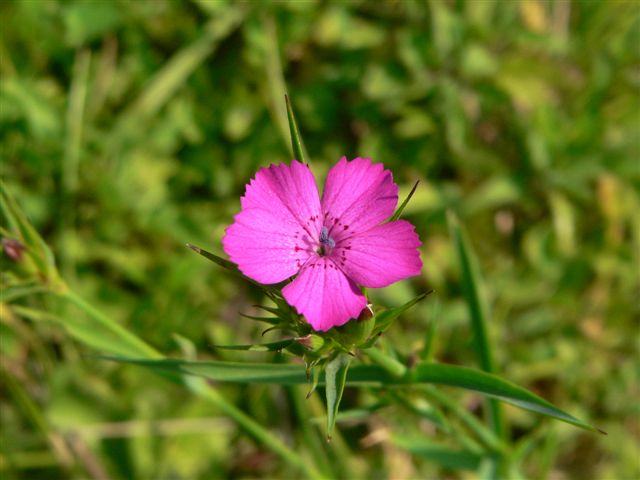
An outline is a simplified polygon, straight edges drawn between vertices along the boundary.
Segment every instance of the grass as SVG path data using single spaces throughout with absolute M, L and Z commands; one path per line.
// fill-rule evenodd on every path
M 3 201 L 3 212 L 22 208 L 35 230 L 11 223 L 4 212 L 2 238 L 18 229 L 34 246 L 19 263 L 2 253 L 0 474 L 5 478 L 133 478 L 304 477 L 417 478 L 484 476 L 538 478 L 632 478 L 640 475 L 637 457 L 638 381 L 637 306 L 640 241 L 640 134 L 637 72 L 640 19 L 637 3 L 580 1 L 279 2 L 260 5 L 206 1 L 0 2 L 5 25 L 0 34 L 0 173 L 17 206 Z M 431 288 L 436 291 L 402 315 L 384 334 L 382 363 L 403 368 L 421 358 L 493 371 L 608 432 L 604 437 L 501 404 L 504 427 L 489 421 L 494 407 L 463 391 L 428 384 L 396 392 L 371 387 L 345 388 L 330 445 L 326 443 L 320 391 L 307 400 L 299 387 L 216 383 L 214 388 L 190 376 L 175 384 L 142 368 L 99 360 L 103 352 L 221 361 L 293 363 L 279 353 L 215 349 L 211 346 L 280 341 L 278 331 L 261 336 L 262 325 L 238 315 L 264 316 L 254 305 L 266 302 L 261 290 L 189 251 L 187 242 L 221 256 L 220 237 L 238 209 L 244 186 L 260 166 L 290 160 L 292 146 L 320 177 L 341 156 L 368 156 L 392 169 L 404 199 L 418 179 L 420 183 L 402 215 L 416 225 L 422 240 L 423 276 L 370 294 L 375 306 L 398 307 Z M 291 144 L 283 99 L 286 84 L 301 137 Z M 446 219 L 451 211 L 466 233 L 461 237 Z

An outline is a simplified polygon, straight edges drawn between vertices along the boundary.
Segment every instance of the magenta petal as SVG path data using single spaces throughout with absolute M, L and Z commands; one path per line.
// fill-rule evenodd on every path
M 375 226 L 365 232 L 357 234 L 341 241 L 334 251 L 332 256 L 346 274 L 359 285 L 375 288 L 383 287 L 402 279 L 421 273 L 422 263 L 418 249 L 420 241 L 413 225 L 403 219 Z
M 320 202 L 314 178 L 307 166 L 295 161 L 289 166 L 284 164 L 261 169 L 247 187 L 245 195 L 242 199 L 242 211 L 236 216 L 233 224 L 227 228 L 223 241 L 223 249 L 244 274 L 258 282 L 267 284 L 279 282 L 296 274 L 307 260 L 317 242 L 321 225 Z
M 354 282 L 348 279 L 340 269 L 328 257 L 316 257 L 305 266 L 291 284 L 287 285 L 282 291 L 284 297 L 289 304 L 295 307 L 298 312 L 305 317 L 309 324 L 317 331 L 326 331 L 333 327 L 342 325 L 352 318 L 357 318 L 367 302 L 366 298 Z
M 393 181 L 392 173 L 384 168 L 382 164 L 374 164 L 369 159 L 357 158 L 349 162 L 344 156 L 328 173 L 322 199 L 322 208 L 326 216 L 325 225 L 329 226 L 336 240 L 342 236 L 359 231 L 363 231 L 381 222 L 391 216 L 396 206 L 398 198 L 398 187 Z
M 245 194 L 241 199 L 241 205 L 243 209 L 255 207 L 267 209 L 280 215 L 295 218 L 301 226 L 315 225 L 313 232 L 317 233 L 321 226 L 320 212 L 321 212 L 319 196 L 314 177 L 308 166 L 295 160 L 289 165 L 284 164 L 272 165 L 267 168 L 261 168 L 247 186 Z
M 308 236 L 301 226 L 290 215 L 282 214 L 263 208 L 249 208 L 243 210 L 235 216 L 235 221 L 227 230 L 222 241 L 224 250 L 233 262 L 237 264 L 242 273 L 260 283 L 269 284 L 277 283 L 295 275 L 313 252 L 308 241 Z

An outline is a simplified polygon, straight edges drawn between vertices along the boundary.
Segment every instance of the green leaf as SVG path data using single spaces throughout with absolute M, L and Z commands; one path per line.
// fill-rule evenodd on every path
M 241 313 L 239 313 L 240 316 L 244 318 L 250 319 L 256 321 L 267 323 L 271 325 L 278 325 L 281 321 L 281 319 L 277 317 L 273 317 L 253 316 Z
M 419 183 L 419 179 L 414 185 L 409 193 L 405 199 L 393 215 L 389 220 L 389 221 L 393 221 L 398 219 L 401 215 L 403 211 L 414 194 L 416 190 Z
M 468 306 L 474 338 L 474 344 L 476 348 L 480 364 L 483 370 L 490 372 L 494 370 L 492 354 L 487 333 L 487 308 L 480 294 L 480 280 L 475 258 L 468 241 L 455 214 L 449 211 L 447 217 L 450 234 L 453 240 L 461 272 L 463 289 Z
M 155 370 L 166 370 L 201 376 L 216 381 L 222 381 L 236 383 L 294 385 L 309 383 L 305 366 L 292 364 L 278 364 L 243 362 L 205 361 L 192 362 L 176 359 L 151 360 L 123 357 L 107 356 L 103 358 L 119 362 L 139 365 Z M 349 385 L 381 386 L 393 384 L 398 384 L 398 380 L 392 378 L 383 368 L 373 365 L 360 365 L 353 366 L 349 371 Z M 318 383 L 324 385 L 324 376 L 320 376 Z
M 385 369 L 376 365 L 356 365 L 350 368 L 346 380 L 346 385 L 379 387 L 406 386 L 417 384 L 438 384 L 462 388 L 504 401 L 524 409 L 554 418 L 587 430 L 603 432 L 557 408 L 549 402 L 534 394 L 499 377 L 482 371 L 459 366 L 433 363 L 419 363 L 403 377 L 394 376 Z M 284 364 L 242 363 L 215 361 L 197 362 L 169 359 L 155 360 L 115 357 L 101 357 L 114 361 L 139 365 L 161 372 L 166 371 L 202 376 L 211 380 L 240 383 L 293 385 L 310 383 L 303 365 Z M 319 385 L 325 384 L 325 379 L 320 376 Z M 340 365 L 336 363 L 336 379 L 338 375 Z
M 346 382 L 347 373 L 351 360 L 351 355 L 340 353 L 326 365 L 325 374 L 325 387 L 327 407 L 327 437 L 330 441 L 334 429 L 336 418 Z
M 376 314 L 375 319 L 375 325 L 373 331 L 373 337 L 383 332 L 390 327 L 394 320 L 410 308 L 425 298 L 434 291 L 432 290 L 421 294 L 401 306 L 382 311 Z
M 481 282 L 476 260 L 470 245 L 455 214 L 449 210 L 447 217 L 450 234 L 453 240 L 462 276 L 462 284 L 469 311 L 471 328 L 473 332 L 473 341 L 481 368 L 487 372 L 494 373 L 495 371 L 491 346 L 488 334 L 487 319 L 487 312 L 488 308 L 481 295 Z M 499 404 L 489 400 L 489 406 L 492 428 L 498 433 L 502 435 L 505 431 L 504 419 Z
M 214 254 L 203 249 L 197 246 L 187 242 L 186 246 L 195 252 L 207 259 L 231 272 L 231 273 L 244 279 L 258 286 L 266 291 L 270 291 L 273 289 L 271 287 L 261 284 L 243 275 L 238 269 L 236 265 L 232 262 Z
M 186 246 L 192 250 L 218 265 L 239 275 L 241 275 L 234 263 L 207 251 L 193 244 L 187 243 Z
M 100 351 L 116 355 L 122 355 L 141 354 L 142 350 L 127 337 L 123 339 L 116 333 L 100 324 L 83 317 L 85 316 L 69 315 L 64 318 L 49 312 L 30 308 L 20 305 L 11 305 L 11 309 L 20 316 L 27 318 L 35 322 L 41 322 L 54 323 L 60 325 L 66 330 L 69 335 L 85 345 Z
M 276 351 L 281 351 L 296 341 L 293 339 L 287 339 L 281 341 L 269 343 L 258 344 L 236 345 L 213 345 L 213 348 L 219 349 L 230 350 L 256 351 L 260 351 L 264 352 L 269 351 L 273 352 Z
M 431 312 L 429 316 L 429 323 L 425 332 L 424 339 L 424 346 L 419 354 L 421 361 L 431 361 L 433 357 L 434 343 L 436 331 L 441 309 L 441 304 L 437 301 L 431 306 Z
M 429 383 L 459 387 L 486 395 L 525 409 L 563 421 L 582 428 L 594 431 L 599 430 L 559 409 L 546 400 L 523 388 L 515 385 L 495 375 L 470 368 L 452 365 L 431 363 L 420 363 L 411 370 L 410 378 L 413 383 Z
M 287 115 L 289 124 L 293 154 L 295 159 L 303 163 L 307 164 L 308 162 L 305 152 L 306 152 L 298 127 L 292 107 L 289 97 L 285 94 L 285 99 L 287 110 Z

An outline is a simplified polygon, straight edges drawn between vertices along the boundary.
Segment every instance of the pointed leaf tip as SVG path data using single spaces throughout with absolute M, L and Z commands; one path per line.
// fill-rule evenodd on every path
M 289 96 L 285 93 L 285 100 L 288 120 L 291 138 L 292 152 L 295 159 L 305 164 L 309 163 L 307 159 L 306 150 L 304 146 L 295 117 Z
M 401 215 L 403 211 L 414 194 L 421 180 L 417 180 L 409 193 L 405 199 L 390 219 L 390 221 L 393 221 L 398 219 Z
M 327 408 L 327 441 L 330 441 L 335 424 L 336 418 L 346 382 L 347 372 L 352 358 L 348 355 L 341 353 L 328 363 L 325 370 L 325 385 Z

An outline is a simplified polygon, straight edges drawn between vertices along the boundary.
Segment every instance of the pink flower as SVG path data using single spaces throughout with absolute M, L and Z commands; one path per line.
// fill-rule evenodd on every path
M 368 302 L 358 285 L 379 288 L 420 273 L 422 265 L 418 250 L 420 241 L 412 224 L 402 219 L 383 223 L 395 210 L 398 198 L 398 189 L 389 170 L 360 157 L 348 162 L 344 156 L 328 173 L 324 193 L 320 200 L 314 177 L 308 166 L 294 160 L 290 165 L 282 164 L 260 169 L 247 186 L 245 194 L 241 199 L 241 210 L 235 217 L 235 222 L 227 228 L 223 241 L 224 250 L 245 275 L 260 283 L 273 284 L 297 275 L 282 291 L 283 296 L 316 330 L 325 331 L 357 317 Z

